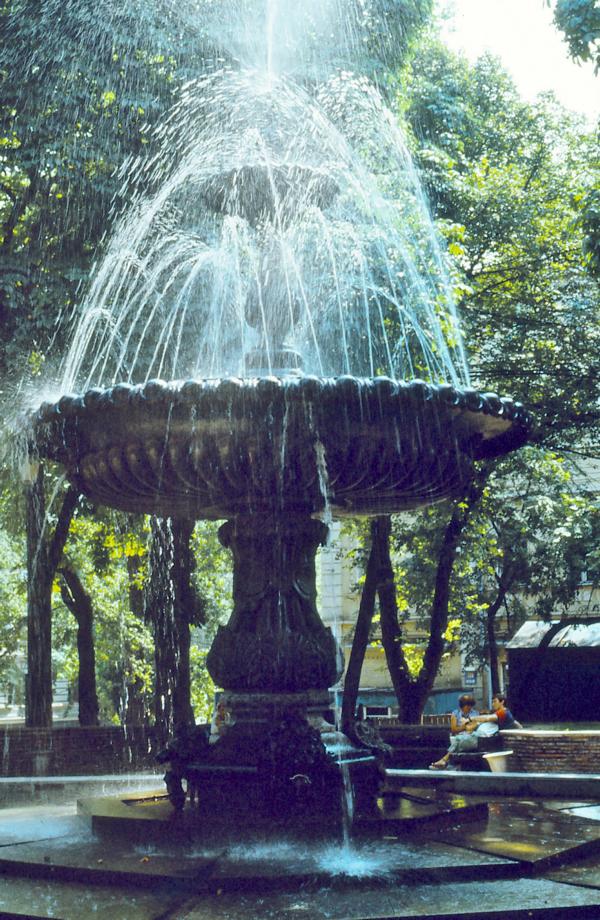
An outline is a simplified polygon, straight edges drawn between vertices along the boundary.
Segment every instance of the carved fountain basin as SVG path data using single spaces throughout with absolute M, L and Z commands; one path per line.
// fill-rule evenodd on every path
M 530 419 L 521 405 L 507 398 L 418 381 L 400 382 L 384 377 L 372 378 L 291 376 L 287 377 L 205 379 L 170 383 L 159 381 L 89 390 L 82 396 L 65 396 L 54 404 L 43 404 L 34 417 L 33 437 L 39 454 L 64 464 L 71 481 L 93 501 L 127 511 L 218 520 L 247 514 L 315 513 L 329 503 L 333 514 L 380 514 L 413 508 L 459 494 L 470 477 L 473 460 L 497 456 L 519 447 L 526 442 Z

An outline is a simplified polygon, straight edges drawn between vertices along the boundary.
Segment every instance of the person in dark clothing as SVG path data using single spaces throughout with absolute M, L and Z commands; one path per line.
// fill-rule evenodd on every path
M 470 720 L 479 724 L 488 723 L 496 723 L 499 730 L 522 728 L 522 726 L 515 718 L 507 706 L 506 699 L 506 695 L 502 693 L 496 693 L 492 699 L 492 713 L 488 714 L 476 715 Z

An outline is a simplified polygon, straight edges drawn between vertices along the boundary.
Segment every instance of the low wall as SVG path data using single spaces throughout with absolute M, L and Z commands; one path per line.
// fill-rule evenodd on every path
M 508 769 L 512 772 L 557 773 L 598 773 L 600 769 L 600 730 L 513 730 L 501 731 L 503 747 L 513 752 Z
M 393 751 L 389 758 L 389 763 L 395 767 L 419 769 L 428 767 L 432 762 L 437 760 L 446 752 L 448 745 L 449 729 L 447 725 L 429 724 L 403 724 L 397 719 L 369 719 L 374 722 L 380 733 L 382 740 L 391 746 Z
M 0 776 L 51 776 L 98 775 L 112 773 L 121 773 L 156 768 L 155 756 L 156 746 L 152 730 L 142 726 L 129 729 L 126 735 L 122 728 L 114 726 L 88 727 L 60 727 L 48 729 L 19 726 L 0 727 Z
M 600 723 L 594 723 L 599 727 L 580 729 L 514 729 L 501 732 L 502 748 L 514 752 L 508 761 L 508 770 L 512 772 L 535 773 L 575 773 L 592 774 L 600 772 Z M 372 720 L 377 726 L 383 739 L 395 749 L 391 759 L 394 766 L 405 768 L 422 768 L 440 757 L 447 748 L 449 733 L 447 725 L 437 724 L 405 725 L 396 719 L 381 719 Z

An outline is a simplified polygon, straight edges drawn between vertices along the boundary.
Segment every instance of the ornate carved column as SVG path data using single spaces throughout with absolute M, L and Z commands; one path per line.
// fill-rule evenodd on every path
M 219 628 L 207 659 L 208 670 L 215 682 L 225 689 L 239 693 L 297 693 L 309 690 L 326 690 L 337 682 L 343 670 L 341 653 L 330 629 L 323 625 L 316 608 L 315 556 L 318 548 L 326 539 L 328 529 L 322 522 L 304 515 L 278 518 L 238 517 L 224 524 L 219 531 L 221 543 L 232 551 L 234 563 L 234 609 L 228 625 Z

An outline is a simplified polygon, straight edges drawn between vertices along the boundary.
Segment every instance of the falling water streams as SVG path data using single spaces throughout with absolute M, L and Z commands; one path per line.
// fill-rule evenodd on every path
M 94 275 L 79 315 L 58 388 L 65 393 L 121 382 L 253 374 L 244 361 L 250 350 L 260 347 L 268 356 L 267 372 L 275 369 L 277 348 L 282 344 L 300 354 L 306 373 L 371 375 L 384 373 L 399 379 L 421 378 L 463 384 L 469 379 L 445 261 L 400 127 L 372 82 L 352 69 L 361 40 L 359 24 L 348 15 L 353 3 L 308 3 L 301 14 L 289 0 L 265 0 L 264 35 L 242 16 L 236 32 L 232 15 L 226 16 L 217 41 L 234 48 L 239 66 L 220 69 L 186 85 L 159 133 L 160 149 L 148 162 L 125 162 L 121 172 L 131 203 L 121 217 Z M 311 28 L 342 34 L 338 57 L 346 56 L 346 69 L 327 61 L 311 47 Z M 314 69 L 310 80 L 305 73 L 309 61 Z M 351 24 L 344 32 L 344 15 Z
M 261 16 L 250 10 L 257 3 L 206 2 L 204 29 L 227 63 L 186 84 L 156 136 L 159 148 L 146 160 L 137 156 L 121 166 L 122 194 L 128 201 L 91 276 L 56 385 L 60 395 L 123 383 L 138 385 L 156 379 L 245 378 L 286 376 L 419 378 L 460 388 L 469 378 L 446 262 L 401 129 L 375 85 L 361 71 L 370 2 L 359 0 L 261 0 Z M 332 521 L 327 455 L 318 429 L 310 431 L 323 522 Z M 288 457 L 287 407 L 275 460 L 280 462 L 279 489 Z M 352 797 L 348 772 L 343 768 L 345 813 L 351 818 Z M 352 858 L 345 821 L 343 853 L 348 865 Z M 166 458 L 171 419 L 169 413 L 162 449 Z

